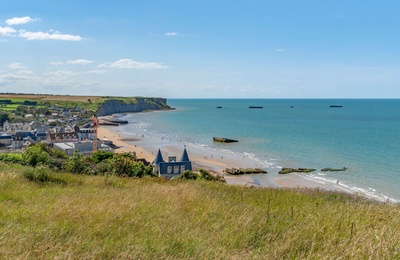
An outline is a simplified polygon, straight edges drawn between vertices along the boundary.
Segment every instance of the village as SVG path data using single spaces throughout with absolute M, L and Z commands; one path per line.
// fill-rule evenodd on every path
M 55 97 L 42 95 L 17 94 L 6 96 L 7 99 L 0 99 L 0 153 L 24 153 L 33 145 L 42 143 L 56 150 L 64 152 L 70 158 L 76 156 L 91 157 L 101 152 L 115 154 L 116 150 L 125 146 L 133 148 L 137 146 L 125 144 L 113 139 L 107 139 L 105 135 L 98 136 L 100 131 L 99 125 L 114 126 L 129 123 L 125 120 L 121 120 L 113 112 L 117 113 L 133 111 L 154 110 L 169 108 L 166 104 L 164 99 L 142 98 L 111 99 L 107 98 L 106 104 L 112 105 L 106 110 L 94 102 L 95 97 L 80 97 L 60 96 Z M 156 158 L 137 158 L 135 149 L 125 149 L 120 149 L 119 153 L 127 153 L 133 156 L 135 161 L 139 161 L 148 167 L 151 163 L 155 175 L 171 178 L 177 177 L 187 170 L 192 171 L 191 163 L 185 148 L 179 161 L 176 156 L 169 156 L 165 162 L 159 150 Z M 102 115 L 97 118 L 97 114 Z
M 72 109 L 62 108 L 53 105 L 42 114 L 22 113 L 20 108 L 19 115 L 14 117 L 19 119 L 14 119 L 14 122 L 5 121 L 1 127 L 0 138 L 0 152 L 16 152 L 21 151 L 27 146 L 41 142 L 44 142 L 56 149 L 61 150 L 72 156 L 75 150 L 80 154 L 87 156 L 93 155 L 93 151 L 100 150 L 113 152 L 117 147 L 107 140 L 99 140 L 97 137 L 96 124 L 99 123 L 95 120 L 87 109 L 83 109 L 78 106 Z

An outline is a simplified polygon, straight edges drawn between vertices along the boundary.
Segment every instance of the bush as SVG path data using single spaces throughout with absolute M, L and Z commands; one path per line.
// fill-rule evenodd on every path
M 200 176 L 200 178 L 204 180 L 211 181 L 216 181 L 225 182 L 225 180 L 223 176 L 210 174 L 209 172 L 203 169 L 201 169 L 199 170 Z
M 68 159 L 63 165 L 63 169 L 64 169 L 69 172 L 74 173 L 79 173 L 83 174 L 85 173 L 87 169 L 86 164 L 84 161 L 83 156 L 76 151 L 75 150 L 73 157 Z
M 54 171 L 59 171 L 63 170 L 63 166 L 67 159 L 60 158 L 56 158 L 50 157 L 47 162 L 47 166 L 51 169 L 56 170 Z
M 23 171 L 23 176 L 28 180 L 33 182 L 42 183 L 48 182 L 50 179 L 50 175 L 47 169 L 43 167 L 40 167 L 36 168 L 29 168 Z
M 31 145 L 26 148 L 26 149 L 22 155 L 23 159 L 25 160 L 26 164 L 31 166 L 34 167 L 38 164 L 47 164 L 49 157 L 49 153 L 44 148 L 43 150 L 44 145 Z
M 199 178 L 199 175 L 189 170 L 185 170 L 184 172 L 180 174 L 179 179 L 196 180 Z
M 109 172 L 116 176 L 129 177 L 134 177 L 153 176 L 153 170 L 152 165 L 146 166 L 141 162 L 139 162 L 135 161 L 135 157 L 129 154 L 115 154 L 113 158 L 110 161 L 110 168 Z
M 222 176 L 210 174 L 209 172 L 203 169 L 200 169 L 198 174 L 189 170 L 184 171 L 178 178 L 181 179 L 193 180 L 197 180 L 216 181 L 225 182 L 225 180 Z
M 111 173 L 112 172 L 112 168 L 109 162 L 107 161 L 103 161 L 101 162 L 96 164 L 96 166 L 94 170 L 95 172 L 95 174 L 99 174 L 103 175 L 107 173 Z
M 92 156 L 92 158 L 93 162 L 98 163 L 111 158 L 115 155 L 111 152 L 103 151 L 96 151 Z
M 25 164 L 23 163 L 25 162 L 24 160 L 21 153 L 0 153 L 0 160 L 4 162 L 11 163 Z

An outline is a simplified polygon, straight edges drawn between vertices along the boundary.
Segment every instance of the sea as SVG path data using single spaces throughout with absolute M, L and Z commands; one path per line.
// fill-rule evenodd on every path
M 248 157 L 258 161 L 265 168 L 277 172 L 283 167 L 304 168 L 316 168 L 315 172 L 298 174 L 309 181 L 339 185 L 346 191 L 364 195 L 377 200 L 391 202 L 400 202 L 400 99 L 168 99 L 167 103 L 176 110 L 129 114 L 122 116 L 131 123 L 122 127 L 124 131 L 139 134 L 153 135 L 212 151 L 217 150 Z M 238 140 L 240 142 L 224 145 L 212 141 L 213 137 L 224 137 Z M 344 167 L 348 170 L 333 172 L 322 172 L 323 168 L 340 169 Z

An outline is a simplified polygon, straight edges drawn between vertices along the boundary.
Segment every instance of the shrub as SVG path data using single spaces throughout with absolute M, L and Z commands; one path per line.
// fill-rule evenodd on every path
M 28 180 L 33 182 L 42 183 L 48 182 L 50 179 L 50 175 L 47 169 L 43 167 L 39 167 L 35 168 L 28 168 L 23 171 L 23 176 Z
M 95 174 L 99 174 L 103 175 L 107 173 L 111 173 L 112 172 L 112 168 L 109 162 L 107 161 L 104 161 L 97 163 L 95 169 L 94 168 Z
M 60 158 L 56 158 L 50 157 L 47 162 L 47 166 L 51 169 L 58 171 L 59 171 L 63 170 L 63 166 L 67 159 Z
M 199 175 L 189 170 L 185 170 L 184 172 L 180 174 L 179 179 L 196 180 L 199 178 Z
M 200 169 L 198 174 L 189 170 L 184 171 L 178 178 L 181 179 L 193 180 L 197 180 L 216 181 L 225 182 L 225 180 L 222 176 L 210 174 L 209 172 L 203 169 Z
M 42 148 L 45 146 L 39 145 L 31 145 L 26 148 L 26 149 L 22 155 L 23 159 L 25 160 L 26 164 L 31 166 L 34 167 L 38 164 L 47 164 L 49 157 L 49 153 L 44 149 Z
M 225 182 L 225 180 L 223 176 L 210 174 L 209 172 L 203 169 L 201 169 L 199 170 L 200 176 L 200 178 L 204 180 L 211 181 L 216 181 Z
M 92 158 L 93 162 L 98 163 L 111 158 L 115 155 L 111 152 L 103 151 L 96 151 L 92 156 Z
M 129 177 L 134 177 L 153 176 L 153 170 L 152 165 L 146 166 L 141 162 L 139 162 L 135 161 L 135 157 L 129 154 L 115 154 L 113 158 L 110 161 L 110 168 L 109 172 L 116 176 Z
M 75 150 L 73 157 L 68 159 L 63 165 L 63 169 L 64 169 L 69 172 L 74 173 L 80 173 L 82 174 L 86 172 L 86 165 L 83 159 L 83 156 L 76 151 Z
M 21 153 L 0 153 L 0 160 L 4 162 L 11 163 L 25 164 L 23 163 L 25 162 L 24 160 Z

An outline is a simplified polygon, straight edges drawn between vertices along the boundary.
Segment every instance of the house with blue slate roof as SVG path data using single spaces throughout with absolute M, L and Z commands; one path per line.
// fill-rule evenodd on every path
M 170 178 L 178 176 L 186 170 L 192 170 L 192 164 L 190 160 L 187 152 L 185 148 L 181 157 L 179 161 L 177 161 L 176 156 L 170 156 L 168 157 L 168 161 L 164 161 L 162 154 L 160 149 L 159 149 L 155 159 L 153 162 L 153 165 L 154 173 L 162 177 Z

